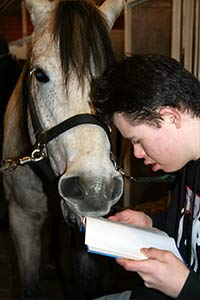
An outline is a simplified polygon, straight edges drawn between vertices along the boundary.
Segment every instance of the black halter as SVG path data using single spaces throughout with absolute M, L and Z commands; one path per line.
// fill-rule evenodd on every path
M 25 75 L 23 83 L 25 86 L 23 89 L 23 96 L 27 99 L 26 104 L 24 107 L 25 108 L 29 107 L 31 118 L 33 128 L 36 139 L 36 143 L 34 146 L 34 150 L 32 153 L 31 161 L 32 160 L 40 163 L 45 161 L 43 159 L 45 155 L 43 149 L 50 141 L 54 139 L 59 135 L 76 126 L 87 124 L 90 124 L 100 126 L 106 133 L 111 146 L 111 136 L 109 127 L 99 118 L 96 115 L 87 113 L 73 116 L 67 119 L 48 130 L 44 131 L 39 121 L 36 111 L 33 99 L 29 92 L 31 87 L 31 80 L 30 76 L 29 63 L 27 63 L 25 70 Z M 112 160 L 115 168 L 122 176 L 130 180 L 137 182 L 173 182 L 177 176 L 171 174 L 167 174 L 159 176 L 143 177 L 136 178 L 136 177 L 126 174 L 124 170 L 117 165 L 115 158 L 113 158 L 112 151 L 110 151 Z M 55 178 L 55 176 L 51 170 L 52 175 L 47 177 Z M 45 163 L 42 169 L 46 168 Z M 23 159 L 21 159 L 21 164 L 23 164 Z M 47 169 L 50 169 L 49 165 Z M 26 157 L 25 160 L 26 163 Z
M 28 99 L 28 105 L 30 112 L 32 124 L 34 132 L 36 139 L 36 146 L 38 146 L 42 148 L 46 145 L 52 140 L 54 139 L 61 134 L 77 126 L 86 124 L 90 124 L 99 126 L 106 132 L 108 139 L 111 143 L 110 129 L 109 128 L 100 118 L 93 114 L 86 113 L 75 115 L 71 117 L 56 125 L 50 129 L 46 131 L 44 131 L 39 121 L 38 116 L 36 112 L 35 105 L 31 94 L 29 92 Z M 29 71 L 28 78 L 28 82 L 29 90 L 31 87 L 30 73 Z

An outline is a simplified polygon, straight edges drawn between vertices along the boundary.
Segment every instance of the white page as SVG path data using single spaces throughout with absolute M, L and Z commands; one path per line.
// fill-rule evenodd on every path
M 86 218 L 86 223 L 85 244 L 88 245 L 89 251 L 100 252 L 106 253 L 118 257 L 124 257 L 136 259 L 145 259 L 146 257 L 140 251 L 141 248 L 148 248 L 152 247 L 173 252 L 176 256 L 182 259 L 176 246 L 174 239 L 169 237 L 165 232 L 152 228 L 149 229 L 110 221 L 102 218 L 100 219 L 89 217 Z

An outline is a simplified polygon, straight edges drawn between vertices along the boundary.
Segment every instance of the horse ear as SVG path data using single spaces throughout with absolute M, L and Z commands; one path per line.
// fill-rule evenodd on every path
M 104 15 L 110 30 L 111 30 L 114 24 L 114 23 L 119 15 L 123 9 L 124 8 L 125 0 L 106 0 L 100 7 L 100 9 Z
M 37 27 L 41 25 L 42 21 L 43 23 L 49 15 L 50 13 L 53 9 L 55 5 L 55 2 L 50 0 L 26 0 L 26 6 L 30 14 L 32 22 L 35 28 L 37 29 Z

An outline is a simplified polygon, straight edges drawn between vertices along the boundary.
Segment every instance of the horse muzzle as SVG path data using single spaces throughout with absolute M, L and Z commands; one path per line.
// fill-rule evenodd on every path
M 121 175 L 117 175 L 108 179 L 108 178 L 91 177 L 75 176 L 71 176 L 64 174 L 60 179 L 58 185 L 59 194 L 65 202 L 66 204 L 75 214 L 83 216 L 94 216 L 96 217 L 105 215 L 109 213 L 110 209 L 120 198 L 122 194 L 123 190 L 123 180 Z

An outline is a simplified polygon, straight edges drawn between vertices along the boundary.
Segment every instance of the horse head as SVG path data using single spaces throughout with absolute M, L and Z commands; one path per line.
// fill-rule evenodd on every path
M 123 0 L 107 0 L 98 8 L 93 2 L 86 0 L 71 0 L 59 1 L 37 0 L 26 0 L 27 7 L 30 13 L 34 28 L 32 50 L 30 60 L 30 82 L 31 80 L 30 91 L 33 100 L 36 113 L 43 132 L 47 131 L 71 117 L 84 114 L 91 115 L 95 113 L 91 97 L 91 80 L 100 74 L 113 62 L 113 53 L 108 31 L 123 8 Z M 80 215 L 100 216 L 108 213 L 112 205 L 116 203 L 121 197 L 123 188 L 123 181 L 121 175 L 116 171 L 110 158 L 110 142 L 105 129 L 97 124 L 79 124 L 50 140 L 45 147 L 52 168 L 56 176 L 60 176 L 58 186 L 59 194 L 67 205 L 75 214 Z M 29 112 L 28 124 L 31 141 L 35 144 L 35 134 Z

